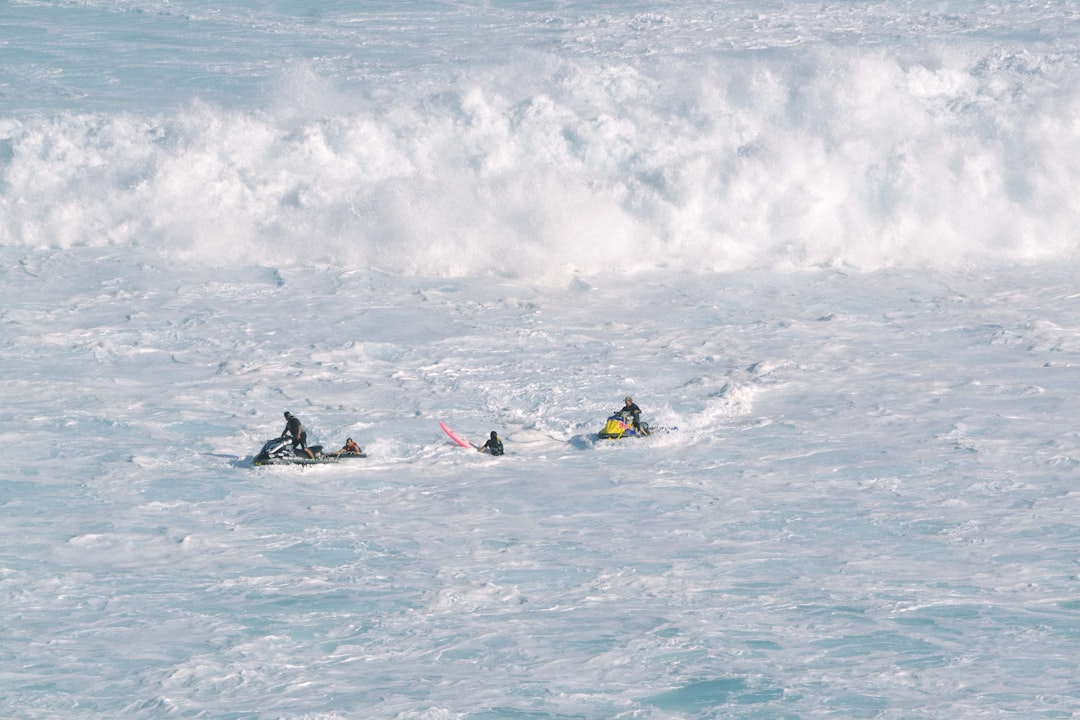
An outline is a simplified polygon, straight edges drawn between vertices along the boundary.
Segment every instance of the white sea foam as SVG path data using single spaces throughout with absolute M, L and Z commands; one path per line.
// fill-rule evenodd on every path
M 262 264 L 321 263 L 431 275 L 501 275 L 535 278 L 659 268 L 722 270 L 822 266 L 874 269 L 888 266 L 955 267 L 1069 260 L 1075 257 L 1076 117 L 1076 53 L 1053 44 L 1004 45 L 993 38 L 858 46 L 816 43 L 765 53 L 711 51 L 696 57 L 654 41 L 661 56 L 630 64 L 617 53 L 583 53 L 580 29 L 556 49 L 535 48 L 438 73 L 430 68 L 411 86 L 395 74 L 369 77 L 360 87 L 322 76 L 312 61 L 295 62 L 261 109 L 191 99 L 161 112 L 66 110 L 6 119 L 1 144 L 0 244 L 35 248 L 86 246 L 144 247 L 169 258 L 216 266 L 254 260 Z M 642 44 L 668 26 L 664 16 L 646 20 L 630 13 L 626 30 Z

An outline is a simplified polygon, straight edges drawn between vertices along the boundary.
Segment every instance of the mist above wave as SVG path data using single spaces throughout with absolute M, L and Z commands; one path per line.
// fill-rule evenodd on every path
M 531 277 L 658 268 L 726 270 L 832 265 L 861 268 L 1011 263 L 1075 257 L 1076 167 L 1071 160 L 1080 149 L 1075 55 L 971 46 L 946 48 L 777 50 L 651 65 L 523 52 L 514 62 L 426 76 L 411 86 L 387 81 L 362 94 L 344 92 L 309 65 L 296 65 L 263 110 L 233 109 L 196 101 L 174 114 L 75 112 L 0 121 L 0 244 L 38 248 L 81 246 L 135 247 L 204 265 L 322 263 L 433 275 L 502 275 Z

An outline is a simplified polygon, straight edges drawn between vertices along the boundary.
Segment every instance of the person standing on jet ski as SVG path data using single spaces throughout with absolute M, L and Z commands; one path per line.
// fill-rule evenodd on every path
M 311 459 L 314 459 L 314 453 L 307 447 L 306 440 L 307 436 L 300 420 L 288 411 L 283 412 L 287 423 L 285 428 L 280 436 L 282 438 L 290 437 L 292 441 L 292 446 L 295 453 L 297 446 Z
M 615 412 L 615 414 L 621 415 L 626 419 L 632 420 L 632 425 L 635 430 L 641 432 L 640 416 L 641 412 L 640 408 L 633 402 L 632 397 L 627 396 L 624 401 L 624 406 Z

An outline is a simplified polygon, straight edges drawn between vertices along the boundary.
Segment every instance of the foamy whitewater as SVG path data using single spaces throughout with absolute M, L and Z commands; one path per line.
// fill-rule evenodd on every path
M 10 0 L 0 8 L 0 433 L 6 452 L 0 475 L 0 707 L 4 718 L 385 718 L 399 720 L 576 720 L 716 718 L 1080 718 L 1080 229 L 1080 5 L 1054 2 L 639 2 L 581 1 L 195 2 L 191 0 Z M 329 449 L 355 437 L 370 457 L 337 466 L 253 467 L 253 453 L 282 431 L 288 409 Z M 641 440 L 599 441 L 595 433 L 629 393 L 660 432 Z M 508 452 L 498 459 L 452 445 L 439 420 L 477 443 L 496 429 Z

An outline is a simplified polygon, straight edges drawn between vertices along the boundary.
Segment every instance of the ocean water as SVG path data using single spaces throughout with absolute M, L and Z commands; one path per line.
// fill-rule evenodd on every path
M 1079 127 L 1080 7 L 1060 2 L 375 2 L 12 1 L 0 7 L 0 411 L 6 456 L 0 472 L 0 708 L 8 718 L 389 718 L 401 720 L 772 718 L 1067 718 L 1080 716 L 1080 452 Z M 329 448 L 355 437 L 370 457 L 334 466 L 254 468 L 251 455 L 281 431 L 287 409 Z M 660 432 L 641 440 L 597 441 L 596 431 L 629 393 Z M 451 445 L 439 420 L 476 442 L 497 429 L 508 453 L 497 459 Z

